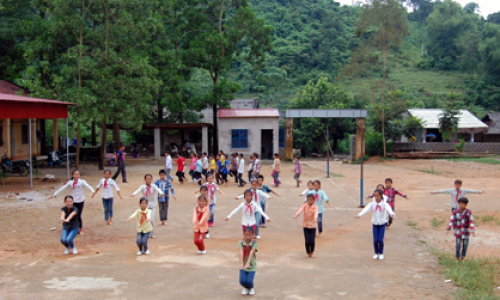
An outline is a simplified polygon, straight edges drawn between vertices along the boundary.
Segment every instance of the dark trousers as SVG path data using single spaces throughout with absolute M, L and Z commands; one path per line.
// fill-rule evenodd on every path
M 239 185 L 242 186 L 247 183 L 247 182 L 242 179 L 243 173 L 238 173 L 238 177 Z
M 118 163 L 118 167 L 117 171 L 112 178 L 114 181 L 118 177 L 121 172 L 122 175 L 122 181 L 125 182 L 127 181 L 126 174 L 126 170 L 124 162 L 119 160 Z
M 159 202 L 159 213 L 160 221 L 164 221 L 168 220 L 168 215 L 169 201 L 164 201 L 166 202 Z
M 240 285 L 244 287 L 245 288 L 250 289 L 254 288 L 254 285 L 255 271 L 248 272 L 242 269 L 240 269 Z
M 391 225 L 393 221 L 393 218 L 390 214 L 389 216 L 389 227 Z M 394 204 L 393 202 L 394 206 L 391 207 L 394 213 L 395 211 L 395 202 Z
M 456 238 L 456 258 L 465 257 L 468 249 L 469 242 L 469 238 L 464 239 L 460 238 Z
M 252 171 L 248 171 L 248 181 L 250 182 L 252 178 Z
M 230 172 L 235 179 L 235 182 L 237 185 L 238 181 L 238 172 L 236 171 L 230 171 Z
M 279 185 L 281 183 L 279 177 L 280 172 L 274 171 L 273 175 L 274 183 L 275 185 Z
M 183 182 L 184 177 L 184 175 L 185 177 L 184 172 L 177 171 L 176 174 L 176 175 L 178 178 L 179 182 Z
M 148 243 L 149 236 L 151 232 L 144 233 L 140 232 L 137 233 L 136 243 L 139 248 L 139 251 L 147 251 L 148 249 L 147 243 Z
M 323 213 L 319 214 L 318 215 L 317 221 L 318 227 L 318 232 L 321 233 L 323 232 L 323 225 L 322 221 Z
M 75 218 L 77 218 L 79 222 L 79 228 L 82 228 L 83 226 L 82 218 L 82 214 L 84 207 L 84 202 L 80 202 L 82 203 L 73 203 L 73 207 L 74 205 L 78 210 L 77 215 L 76 213 Z
M 303 228 L 304 232 L 305 242 L 306 253 L 309 254 L 313 253 L 315 250 L 315 244 L 316 228 Z
M 373 225 L 372 223 L 373 231 L 373 232 L 374 254 L 383 255 L 384 245 L 384 239 L 386 224 L 380 225 Z

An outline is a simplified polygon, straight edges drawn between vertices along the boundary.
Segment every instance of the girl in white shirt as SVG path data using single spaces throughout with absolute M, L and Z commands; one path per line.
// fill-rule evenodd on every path
M 249 189 L 244 191 L 244 197 L 245 201 L 240 204 L 237 208 L 233 210 L 225 220 L 225 221 L 229 221 L 231 217 L 239 211 L 243 212 L 242 213 L 242 228 L 244 233 L 245 227 L 249 226 L 253 228 L 255 233 L 256 226 L 256 222 L 255 213 L 257 212 L 261 214 L 268 222 L 272 222 L 271 221 L 268 216 L 263 212 L 261 207 L 254 202 L 256 201 L 252 201 L 253 196 L 253 192 Z
M 92 199 L 96 195 L 100 188 L 103 187 L 102 195 L 102 199 L 104 210 L 104 218 L 107 225 L 112 224 L 113 212 L 113 205 L 114 199 L 113 190 L 114 188 L 121 200 L 124 200 L 120 193 L 120 190 L 114 180 L 110 178 L 111 176 L 111 170 L 104 170 L 104 178 L 100 180 L 99 184 L 97 186 L 95 191 L 92 196 Z
M 78 209 L 76 216 L 79 222 L 79 234 L 83 234 L 82 228 L 83 226 L 82 218 L 82 214 L 84 206 L 85 198 L 84 193 L 85 187 L 93 193 L 95 192 L 90 185 L 88 185 L 86 181 L 80 178 L 80 173 L 78 170 L 74 170 L 72 174 L 72 180 L 68 181 L 65 185 L 55 192 L 53 196 L 49 197 L 49 199 L 54 198 L 67 188 L 72 188 L 72 194 L 74 201 L 73 205 Z
M 156 239 L 156 237 L 154 234 L 154 221 L 155 211 L 157 203 L 156 201 L 155 192 L 162 196 L 165 195 L 163 191 L 159 189 L 156 185 L 152 183 L 154 177 L 150 174 L 146 174 L 144 178 L 145 180 L 145 184 L 141 185 L 138 190 L 137 190 L 129 197 L 133 197 L 142 192 L 143 197 L 147 198 L 148 203 L 147 208 L 151 210 L 151 223 L 153 228 L 150 238 Z
M 387 224 L 386 214 L 389 213 L 395 220 L 395 215 L 392 209 L 388 203 L 383 200 L 383 190 L 376 189 L 373 194 L 375 200 L 366 206 L 355 218 L 358 219 L 372 209 L 373 213 L 372 218 L 372 223 L 374 243 L 374 250 L 375 254 L 373 259 L 383 260 L 384 258 L 383 249 L 384 251 L 384 239 L 383 241 L 386 226 Z

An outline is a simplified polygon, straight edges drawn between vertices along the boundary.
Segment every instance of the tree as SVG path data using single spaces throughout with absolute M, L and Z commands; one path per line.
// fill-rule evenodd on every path
M 443 110 L 443 113 L 439 115 L 439 129 L 442 134 L 443 140 L 448 141 L 451 139 L 452 134 L 456 132 L 458 128 L 459 116 L 461 113 L 459 109 L 460 105 L 458 99 L 461 95 L 451 92 L 446 97 L 449 102 Z
M 412 116 L 409 116 L 404 119 L 402 132 L 404 136 L 411 140 L 411 139 L 415 138 L 420 134 L 422 133 L 423 125 L 425 122 L 420 118 Z
M 368 4 L 364 5 L 359 18 L 356 22 L 356 35 L 364 39 L 362 48 L 369 49 L 373 48 L 381 51 L 383 55 L 382 72 L 382 78 L 380 82 L 380 107 L 378 116 L 380 121 L 382 136 L 385 136 L 386 113 L 385 104 L 385 85 L 387 77 L 386 71 L 387 59 L 387 53 L 390 48 L 395 48 L 400 47 L 404 36 L 408 34 L 408 23 L 405 11 L 396 0 L 371 0 Z M 386 144 L 384 139 L 383 147 L 384 149 L 384 157 L 386 157 Z M 375 99 L 372 96 L 372 106 L 376 108 Z M 355 64 L 360 62 L 353 61 L 354 65 Z M 362 52 L 369 52 L 360 50 Z
M 478 49 L 479 52 L 484 65 L 483 66 L 491 80 L 492 83 L 498 84 L 500 81 L 500 25 L 486 23 L 481 33 L 481 41 L 479 42 Z
M 237 61 L 241 56 L 256 69 L 262 67 L 265 59 L 265 52 L 272 50 L 271 27 L 266 25 L 263 18 L 258 18 L 248 4 L 248 0 L 217 0 L 213 1 L 203 0 L 189 0 L 190 9 L 186 12 L 188 21 L 188 35 L 189 47 L 192 51 L 190 60 L 191 66 L 204 69 L 209 72 L 213 85 L 212 89 L 204 96 L 205 104 L 213 108 L 214 136 L 213 142 L 214 148 L 214 153 L 218 153 L 218 124 L 217 117 L 219 107 L 226 107 L 232 98 L 232 94 L 238 90 L 239 85 L 224 77 L 230 69 L 231 64 Z

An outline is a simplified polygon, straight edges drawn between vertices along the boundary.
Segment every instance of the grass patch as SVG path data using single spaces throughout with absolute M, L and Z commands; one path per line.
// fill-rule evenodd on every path
M 416 171 L 427 173 L 431 174 L 438 175 L 441 173 L 433 170 L 434 169 L 429 170 L 425 169 L 417 169 Z
M 425 245 L 426 243 L 427 245 L 427 241 L 423 240 L 419 240 L 420 243 Z
M 418 224 L 417 222 L 409 220 L 407 220 L 406 223 L 407 225 L 412 227 L 416 227 Z
M 330 173 L 330 177 L 339 178 L 341 178 L 346 177 L 344 175 L 331 172 Z
M 447 160 L 457 162 L 469 161 L 478 163 L 496 165 L 500 165 L 500 156 L 490 156 L 488 157 L 470 157 L 450 158 L 445 159 Z
M 393 161 L 398 159 L 392 157 L 388 157 L 386 158 L 381 158 L 377 160 L 379 161 Z
M 446 221 L 442 220 L 441 220 L 434 218 L 431 220 L 431 224 L 434 229 L 435 229 L 440 226 Z
M 477 216 L 475 217 L 476 225 L 481 225 L 489 223 L 493 223 L 498 224 L 499 220 L 495 217 L 491 215 L 483 215 L 481 216 Z
M 446 279 L 451 279 L 454 284 L 461 289 L 456 293 L 457 299 L 464 300 L 489 300 L 500 299 L 495 294 L 494 290 L 499 283 L 495 281 L 500 271 L 500 261 L 496 259 L 468 258 L 461 262 L 457 262 L 453 255 L 433 249 L 431 252 L 436 255 L 437 255 L 439 263 L 444 269 Z

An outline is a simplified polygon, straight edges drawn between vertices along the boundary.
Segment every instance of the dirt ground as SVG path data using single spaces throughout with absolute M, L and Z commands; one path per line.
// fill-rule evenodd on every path
M 476 238 L 472 238 L 469 256 L 499 256 L 500 206 L 497 201 L 500 168 L 476 163 L 456 163 L 444 161 L 399 160 L 382 162 L 370 161 L 364 167 L 366 195 L 387 177 L 394 178 L 394 187 L 410 195 L 408 201 L 400 197 L 396 199 L 397 221 L 386 233 L 384 261 L 374 261 L 370 214 L 357 221 L 352 217 L 359 212 L 359 165 L 343 165 L 338 162 L 331 162 L 331 172 L 340 175 L 325 179 L 325 161 L 303 161 L 302 180 L 320 179 L 335 208 L 326 210 L 324 217 L 324 236 L 316 240 L 317 258 L 306 260 L 301 222 L 291 218 L 304 199 L 298 196 L 306 186 L 296 187 L 292 177 L 293 164 L 284 164 L 281 176 L 283 185 L 275 189 L 282 197 L 273 196 L 268 202 L 267 211 L 273 222 L 261 231 L 257 256 L 256 299 L 453 299 L 453 282 L 446 282 L 435 256 L 427 250 L 432 247 L 450 252 L 454 252 L 454 237 L 444 235 L 449 218 L 450 199 L 448 195 L 429 195 L 432 190 L 452 188 L 455 177 L 464 180 L 464 188 L 484 190 L 485 195 L 471 195 L 469 207 L 479 221 Z M 149 241 L 151 255 L 136 257 L 135 224 L 124 222 L 138 206 L 138 198 L 127 197 L 143 182 L 144 173 L 158 174 L 163 162 L 143 161 L 128 161 L 129 184 L 119 184 L 125 199 L 115 198 L 115 223 L 110 226 L 104 225 L 101 198 L 91 199 L 88 191 L 84 215 L 85 234 L 74 239 L 80 254 L 63 256 L 64 247 L 59 242 L 61 227 L 59 220 L 63 198 L 47 199 L 61 183 L 43 184 L 37 180 L 34 193 L 29 191 L 26 178 L 9 178 L 0 190 L 0 299 L 239 299 L 241 290 L 238 281 L 238 240 L 242 238 L 239 215 L 227 222 L 223 220 L 239 202 L 232 199 L 244 190 L 232 184 L 221 188 L 228 196 L 219 197 L 215 214 L 215 227 L 211 229 L 211 238 L 206 241 L 207 255 L 197 255 L 190 223 L 195 200 L 190 194 L 198 188 L 195 184 L 175 185 L 177 201 L 171 199 L 168 226 L 156 226 L 157 239 Z M 95 164 L 81 167 L 82 178 L 95 187 L 102 175 Z M 65 169 L 43 171 L 55 174 L 57 178 L 66 178 Z M 264 166 L 263 175 L 269 175 L 271 171 L 269 166 Z M 270 175 L 265 183 L 271 186 Z M 433 170 L 433 175 L 421 170 Z

